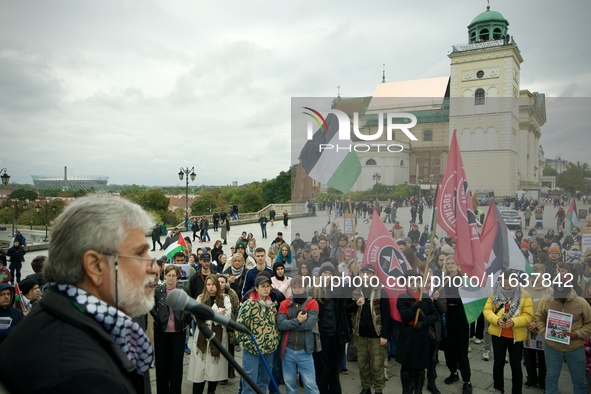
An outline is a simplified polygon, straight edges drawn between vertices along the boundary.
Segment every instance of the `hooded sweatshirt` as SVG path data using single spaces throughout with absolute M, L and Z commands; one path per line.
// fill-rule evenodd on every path
M 0 307 L 0 318 L 4 317 L 8 317 L 12 319 L 10 327 L 6 329 L 0 329 L 0 344 L 4 341 L 16 326 L 24 319 L 24 315 L 22 311 L 14 307 L 15 299 L 15 293 L 14 288 L 12 285 L 4 283 L 0 283 L 0 292 L 6 289 L 9 289 L 11 293 L 9 306 L 5 308 Z

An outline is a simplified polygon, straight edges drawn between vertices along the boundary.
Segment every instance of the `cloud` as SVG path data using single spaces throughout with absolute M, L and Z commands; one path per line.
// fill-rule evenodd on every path
M 336 95 L 338 85 L 344 97 L 370 96 L 381 79 L 382 65 L 386 64 L 386 81 L 406 80 L 448 75 L 451 45 L 467 41 L 467 24 L 486 7 L 472 1 L 413 3 L 379 1 L 369 4 L 339 1 L 275 3 L 261 0 L 197 3 L 184 0 L 107 0 L 95 3 L 58 0 L 50 2 L 4 2 L 0 7 L 3 18 L 0 31 L 0 134 L 3 148 L 0 165 L 8 168 L 15 182 L 31 182 L 30 174 L 61 175 L 65 165 L 78 174 L 108 174 L 111 183 L 177 185 L 179 166 L 195 166 L 198 173 L 197 184 L 225 184 L 273 178 L 291 164 L 291 97 L 328 97 Z M 546 0 L 526 0 L 509 5 L 494 5 L 510 22 L 509 30 L 517 42 L 522 55 L 521 87 L 556 97 L 587 97 L 591 95 L 590 56 L 585 46 L 587 16 L 591 11 L 591 2 L 581 1 L 562 3 Z M 548 99 L 548 122 L 542 129 L 542 144 L 549 157 L 557 152 L 574 157 L 573 161 L 586 159 L 584 142 L 586 102 L 577 103 L 578 111 Z

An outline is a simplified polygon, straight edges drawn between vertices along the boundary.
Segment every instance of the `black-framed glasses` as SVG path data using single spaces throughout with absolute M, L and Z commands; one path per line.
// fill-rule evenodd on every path
M 101 253 L 101 254 L 109 256 L 115 256 L 115 260 L 118 261 L 119 257 L 127 258 L 145 261 L 150 261 L 150 268 L 153 269 L 157 265 L 158 259 L 154 258 L 148 258 L 136 256 L 126 255 L 122 255 L 117 253 L 113 254 L 109 253 Z

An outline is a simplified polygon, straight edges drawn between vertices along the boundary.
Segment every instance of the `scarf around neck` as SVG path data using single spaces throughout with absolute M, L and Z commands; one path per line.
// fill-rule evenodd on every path
M 244 270 L 244 265 L 239 269 L 235 269 L 232 265 L 231 268 L 232 274 L 237 278 L 235 279 L 239 279 L 242 274 L 243 274 Z
M 505 290 L 502 286 L 501 282 L 497 281 L 494 286 L 493 295 L 493 305 L 496 311 L 504 308 L 504 307 L 508 302 L 510 306 L 508 313 L 509 317 L 512 318 L 518 316 L 520 311 L 521 297 L 521 288 L 517 286 L 509 290 Z
M 142 374 L 148 370 L 153 358 L 153 351 L 152 346 L 146 334 L 141 327 L 128 316 L 119 310 L 109 305 L 95 296 L 82 289 L 72 285 L 66 284 L 58 284 L 56 287 L 59 292 L 77 304 L 85 313 L 93 318 L 111 337 L 120 349 L 126 356 L 137 368 L 137 373 Z

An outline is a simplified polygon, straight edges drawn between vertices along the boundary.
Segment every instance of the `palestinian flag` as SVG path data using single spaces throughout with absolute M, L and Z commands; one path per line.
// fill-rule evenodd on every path
M 178 234 L 170 238 L 163 246 L 166 256 L 170 259 L 172 259 L 174 255 L 178 252 L 183 252 L 184 250 L 188 250 L 185 240 L 183 238 L 180 232 Z
M 576 205 L 575 199 L 573 198 L 570 205 L 565 218 L 566 220 L 566 224 L 569 224 L 569 232 L 573 233 L 572 232 L 572 228 L 575 227 L 579 227 Z
M 463 303 L 468 322 L 472 322 L 476 320 L 482 311 L 490 294 L 491 294 L 494 283 L 503 269 L 509 269 L 530 274 L 532 270 L 529 262 L 521 252 L 520 248 L 514 240 L 499 211 L 496 204 L 491 204 L 485 219 L 481 235 L 481 244 L 483 255 L 485 262 L 486 276 L 482 277 L 487 281 L 485 283 L 481 283 L 479 287 L 464 287 L 460 289 L 460 293 Z M 492 278 L 493 282 L 489 282 Z
M 24 312 L 25 310 L 24 306 L 22 302 L 22 294 L 19 287 L 18 283 L 15 283 L 14 288 L 14 307 Z
M 361 165 L 351 140 L 339 140 L 339 120 L 335 114 L 329 113 L 326 119 L 317 111 L 308 107 L 303 107 L 308 111 L 304 113 L 314 119 L 320 127 L 307 142 L 300 153 L 299 159 L 306 173 L 314 180 L 345 193 L 349 192 L 357 180 L 361 172 Z M 311 121 L 309 127 L 311 134 Z

